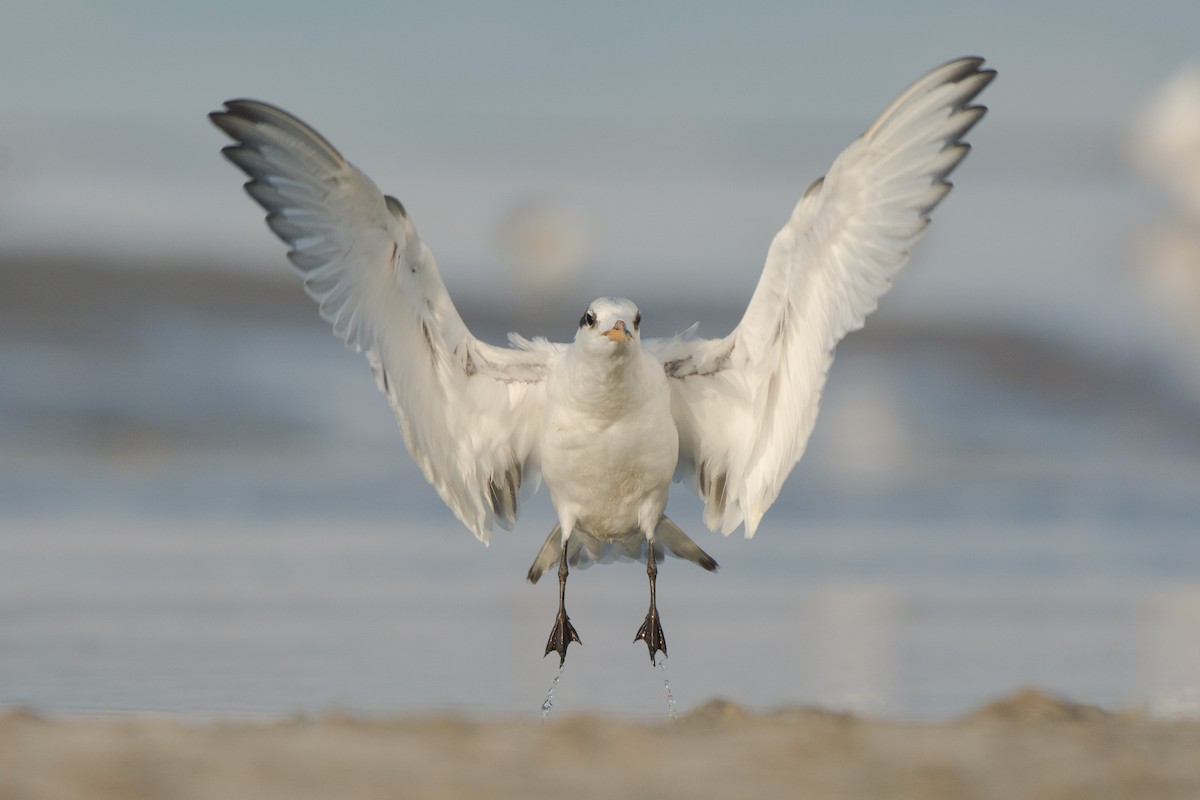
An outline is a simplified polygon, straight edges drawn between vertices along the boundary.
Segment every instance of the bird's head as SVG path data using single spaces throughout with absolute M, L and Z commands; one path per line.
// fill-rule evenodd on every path
M 635 304 L 627 299 L 607 297 L 592 301 L 581 318 L 575 341 L 587 353 L 614 355 L 618 353 L 627 352 L 630 346 L 640 342 L 640 328 L 641 316 Z

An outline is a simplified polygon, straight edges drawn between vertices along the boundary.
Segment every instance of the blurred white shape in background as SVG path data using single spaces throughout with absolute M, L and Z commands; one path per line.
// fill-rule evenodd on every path
M 802 637 L 806 644 L 800 670 L 813 685 L 811 691 L 832 708 L 860 714 L 880 714 L 896 708 L 900 695 L 902 636 L 910 609 L 908 599 L 901 592 L 883 586 L 845 585 L 831 586 L 810 598 L 807 608 L 813 628 Z
M 528 199 L 515 204 L 503 220 L 500 233 L 502 249 L 511 273 L 516 277 L 520 291 L 534 303 L 560 298 L 577 287 L 590 258 L 590 235 L 584 215 L 559 203 L 537 199 Z
M 1138 115 L 1134 130 L 1133 155 L 1137 165 L 1164 185 L 1171 193 L 1183 212 L 1194 221 L 1200 221 L 1200 64 L 1193 64 L 1182 69 L 1160 88 Z
M 912 454 L 925 445 L 913 436 L 900 398 L 894 393 L 880 371 L 841 369 L 838 375 L 838 403 L 829 403 L 822 416 L 823 437 L 833 444 L 823 455 L 827 467 L 853 482 L 863 491 L 880 490 L 894 481 L 895 470 L 912 468 Z
M 1200 717 L 1200 639 L 1194 635 L 1200 624 L 1200 592 L 1191 587 L 1175 587 L 1157 592 L 1149 597 L 1143 608 L 1146 618 L 1141 628 L 1148 637 L 1140 652 L 1145 653 L 1145 692 L 1148 698 L 1148 709 L 1155 717 Z
M 1183 68 L 1160 88 L 1137 114 L 1132 133 L 1132 157 L 1136 166 L 1166 189 L 1173 206 L 1165 220 L 1151 226 L 1139 236 L 1135 263 L 1142 284 L 1163 313 L 1164 332 L 1195 390 L 1200 392 L 1200 316 L 1200 63 Z

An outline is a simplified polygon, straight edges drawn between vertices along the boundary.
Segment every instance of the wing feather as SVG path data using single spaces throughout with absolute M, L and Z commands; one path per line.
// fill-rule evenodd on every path
M 928 215 L 952 187 L 946 178 L 970 150 L 960 139 L 984 115 L 985 107 L 969 105 L 996 75 L 977 58 L 963 58 L 934 69 L 901 93 L 865 132 L 835 160 L 827 175 L 811 185 L 771 244 L 763 273 L 741 322 L 727 338 L 712 340 L 675 339 L 654 344 L 671 378 L 673 412 L 680 435 L 680 459 L 676 476 L 703 497 L 706 525 L 727 534 L 744 522 L 746 537 L 752 536 L 804 449 L 814 424 L 826 376 L 836 344 L 846 333 L 861 327 L 908 258 L 909 251 L 929 222 Z
M 365 355 L 381 390 L 387 395 L 410 453 L 455 515 L 483 542 L 488 543 L 493 520 L 510 529 L 518 516 L 520 488 L 536 486 L 539 479 L 535 437 L 544 397 L 544 378 L 557 347 L 540 340 L 519 349 L 496 347 L 475 339 L 455 309 L 430 251 L 419 238 L 401 202 L 385 195 L 316 131 L 283 110 L 252 100 L 233 100 L 209 117 L 237 143 L 223 149 L 224 155 L 250 177 L 245 190 L 267 212 L 268 227 L 289 246 L 288 259 L 303 276 L 306 292 L 318 303 L 320 314 L 349 346 Z

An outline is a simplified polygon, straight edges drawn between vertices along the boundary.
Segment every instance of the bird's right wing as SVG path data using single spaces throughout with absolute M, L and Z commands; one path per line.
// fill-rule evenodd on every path
M 337 335 L 366 356 L 381 390 L 386 393 L 409 451 L 450 509 L 482 542 L 488 543 L 494 518 L 509 529 L 516 520 L 521 485 L 534 487 L 541 478 L 536 457 L 536 437 L 545 395 L 545 376 L 559 346 L 521 340 L 519 349 L 496 347 L 474 338 L 456 311 L 430 251 L 421 241 L 400 201 L 384 196 L 371 181 L 313 129 L 287 112 L 258 101 L 234 100 L 209 117 L 236 142 L 222 152 L 250 177 L 245 190 L 267 211 L 267 224 L 289 247 L 288 258 L 303 275 L 305 288 Z
M 673 412 L 680 438 L 678 477 L 704 498 L 706 524 L 727 534 L 743 522 L 750 537 L 802 453 L 815 422 L 821 394 L 836 343 L 848 332 L 861 326 L 908 257 L 909 250 L 929 223 L 929 214 L 951 188 L 946 178 L 969 151 L 961 139 L 986 110 L 969 104 L 996 75 L 978 59 L 965 57 L 932 70 L 899 95 L 865 133 L 838 156 L 827 174 L 809 188 L 771 244 L 759 283 L 738 327 L 725 339 L 693 340 L 682 337 L 653 345 L 671 379 Z

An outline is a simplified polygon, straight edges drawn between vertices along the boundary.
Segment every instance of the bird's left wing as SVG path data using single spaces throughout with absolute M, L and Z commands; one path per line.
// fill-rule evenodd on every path
M 836 343 L 848 332 L 861 326 L 908 257 L 909 250 L 929 222 L 928 215 L 951 188 L 946 177 L 969 151 L 961 139 L 986 110 L 969 103 L 996 75 L 977 58 L 963 58 L 934 69 L 901 93 L 874 123 L 836 159 L 827 175 L 809 188 L 771 244 L 762 276 L 739 326 L 725 339 L 695 341 L 684 337 L 647 344 L 662 360 L 672 388 L 672 408 L 680 440 L 677 476 L 705 499 L 705 524 L 728 534 L 743 522 L 749 538 L 802 453 L 815 422 L 821 393 Z
M 492 346 L 475 338 L 456 311 L 430 251 L 420 240 L 404 207 L 377 187 L 312 128 L 288 113 L 262 102 L 235 99 L 209 117 L 236 142 L 222 152 L 250 177 L 245 190 L 267 211 L 267 224 L 290 248 L 287 256 L 304 278 L 305 287 L 336 334 L 367 358 L 381 390 L 387 395 L 409 451 L 451 510 L 482 542 L 489 542 L 493 519 L 510 529 L 517 518 L 520 487 L 537 485 L 536 433 L 544 399 L 545 376 L 556 346 L 521 340 L 519 349 Z

